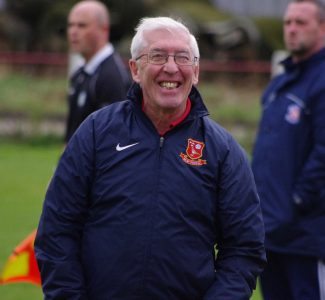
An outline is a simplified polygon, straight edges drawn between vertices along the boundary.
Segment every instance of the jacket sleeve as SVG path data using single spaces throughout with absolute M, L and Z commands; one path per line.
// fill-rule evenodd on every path
M 91 184 L 93 160 L 92 126 L 89 120 L 83 124 L 72 138 L 66 148 L 58 164 L 57 168 L 48 188 L 46 195 L 35 241 L 35 253 L 41 275 L 43 292 L 46 300 L 56 299 L 87 300 L 84 282 L 84 277 L 80 257 L 81 241 L 84 221 L 86 217 L 88 196 Z
M 210 287 L 205 295 L 204 300 L 234 299 L 239 300 L 247 300 L 251 297 L 253 289 L 255 289 L 257 276 L 261 273 L 264 267 L 266 260 L 264 245 L 264 225 L 259 200 L 251 170 L 245 154 L 235 142 L 231 139 L 229 150 L 223 162 L 220 171 L 219 194 L 218 202 L 219 212 L 217 218 L 218 225 L 221 229 L 219 238 L 217 242 L 217 253 L 215 265 L 215 283 Z
M 313 144 L 310 152 L 301 170 L 297 179 L 296 178 L 293 194 L 293 198 L 295 203 L 303 212 L 313 207 L 320 209 L 321 203 L 318 203 L 319 200 L 323 200 L 325 196 L 325 184 L 324 186 L 325 178 L 325 103 L 324 99 L 325 95 L 325 91 L 323 87 L 319 92 L 318 91 L 312 100 L 313 104 L 311 108 L 311 133 Z M 309 147 L 309 145 L 305 145 L 305 147 Z M 323 204 L 323 210 L 325 207 Z

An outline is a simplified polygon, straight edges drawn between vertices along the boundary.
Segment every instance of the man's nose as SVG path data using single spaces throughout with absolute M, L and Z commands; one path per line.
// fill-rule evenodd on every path
M 175 61 L 175 57 L 173 55 L 169 55 L 167 58 L 167 60 L 165 64 L 164 63 L 164 68 L 165 70 L 170 72 L 172 71 L 176 71 L 178 70 L 178 66 Z
M 296 24 L 293 22 L 291 23 L 286 26 L 286 30 L 289 32 L 292 32 L 297 30 L 297 24 Z

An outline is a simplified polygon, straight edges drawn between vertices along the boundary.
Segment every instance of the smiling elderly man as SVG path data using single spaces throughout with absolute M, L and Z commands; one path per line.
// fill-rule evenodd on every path
M 140 300 L 249 299 L 256 284 L 256 279 L 265 264 L 264 239 L 264 229 L 260 206 L 252 174 L 244 152 L 227 132 L 208 117 L 207 110 L 196 87 L 199 75 L 199 50 L 195 38 L 183 24 L 170 18 L 144 18 L 137 28 L 131 47 L 130 69 L 135 83 L 129 93 L 126 101 L 113 104 L 94 113 L 84 122 L 68 144 L 48 189 L 35 243 L 35 250 L 42 277 L 43 289 L 47 299 L 99 299 Z

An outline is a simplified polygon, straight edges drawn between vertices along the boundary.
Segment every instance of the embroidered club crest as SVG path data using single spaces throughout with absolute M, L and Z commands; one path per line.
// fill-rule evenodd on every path
M 206 160 L 202 160 L 201 158 L 203 155 L 203 150 L 205 146 L 206 145 L 202 142 L 197 141 L 192 139 L 188 139 L 188 144 L 186 150 L 186 154 L 182 153 L 181 152 L 180 156 L 184 162 L 191 165 L 200 166 L 207 164 Z
M 288 123 L 292 124 L 296 124 L 299 123 L 301 114 L 301 109 L 298 105 L 294 104 L 288 106 L 286 116 L 285 114 L 285 119 Z

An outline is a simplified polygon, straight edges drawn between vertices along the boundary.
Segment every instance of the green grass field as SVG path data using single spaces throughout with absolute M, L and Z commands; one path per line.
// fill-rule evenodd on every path
M 41 145 L 34 145 L 19 143 L 18 144 L 1 142 L 0 151 L 0 200 L 0 269 L 2 270 L 4 264 L 14 247 L 28 235 L 32 230 L 36 228 L 41 210 L 44 195 L 46 188 L 63 146 L 58 144 L 45 146 Z M 42 299 L 41 288 L 28 284 L 21 284 L 0 285 L 0 299 L 5 300 L 16 300 L 29 299 L 33 300 Z
M 63 144 L 59 142 L 57 137 L 53 139 L 35 137 L 24 139 L 17 140 L 0 139 L 0 261 L 0 269 L 1 271 L 8 257 L 16 245 L 26 237 L 37 226 L 44 196 L 47 186 L 63 148 Z M 226 82 L 221 83 L 217 80 L 201 83 L 200 88 L 212 116 L 231 131 L 243 146 L 250 152 L 257 119 L 259 114 L 258 98 L 260 91 L 259 87 L 252 88 L 254 84 Z M 2 73 L 0 87 L 0 112 L 27 112 L 32 118 L 36 116 L 37 119 L 48 114 L 65 114 L 65 104 L 64 93 L 66 88 L 64 78 L 38 78 L 32 77 L 28 74 L 8 75 Z M 40 287 L 29 284 L 20 283 L 0 286 L 0 300 L 39 300 L 43 298 Z M 258 289 L 251 298 L 254 300 L 262 300 Z M 27 92 L 33 84 L 33 94 Z

